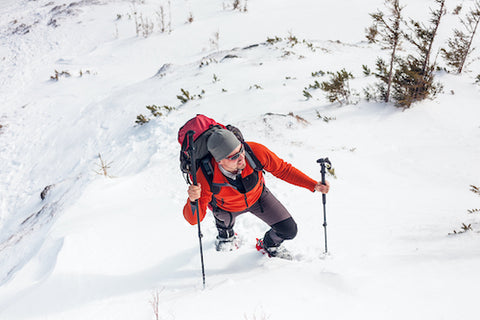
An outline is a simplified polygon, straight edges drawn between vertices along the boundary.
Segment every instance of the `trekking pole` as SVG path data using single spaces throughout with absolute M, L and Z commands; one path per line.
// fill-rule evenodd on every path
M 197 214 L 197 219 L 198 233 L 199 243 L 201 262 L 202 271 L 203 285 L 203 289 L 205 289 L 205 272 L 203 255 L 202 238 L 203 236 L 201 232 L 200 221 L 200 214 L 199 210 L 198 199 L 192 203 L 191 201 L 191 206 L 193 215 Z M 188 152 L 190 157 L 191 163 L 191 169 L 192 183 L 197 186 L 197 180 L 196 173 L 197 171 L 195 155 L 195 148 L 193 142 L 193 136 L 195 132 L 191 130 L 187 132 L 188 146 Z
M 325 184 L 325 181 L 326 167 L 330 168 L 331 167 L 331 163 L 329 159 L 327 158 L 322 158 L 317 160 L 317 161 L 321 166 L 321 170 L 322 184 L 326 185 Z M 322 194 L 323 209 L 324 217 L 324 223 L 323 223 L 325 239 L 325 253 L 328 253 L 327 242 L 327 231 L 326 210 L 326 194 Z

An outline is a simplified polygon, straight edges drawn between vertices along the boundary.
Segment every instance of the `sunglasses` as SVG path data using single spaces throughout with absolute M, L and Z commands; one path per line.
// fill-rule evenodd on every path
M 242 144 L 240 151 L 228 157 L 225 158 L 228 160 L 232 160 L 230 161 L 237 160 L 240 156 L 241 155 L 242 155 L 244 151 L 244 147 Z

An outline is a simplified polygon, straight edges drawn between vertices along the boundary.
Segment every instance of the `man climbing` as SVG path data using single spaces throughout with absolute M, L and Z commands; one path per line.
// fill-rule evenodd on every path
M 198 200 L 198 207 L 201 221 L 205 217 L 207 206 L 211 209 L 215 218 L 218 235 L 216 239 L 216 251 L 229 251 L 238 247 L 238 240 L 233 229 L 237 217 L 244 213 L 249 212 L 256 216 L 269 225 L 271 229 L 257 243 L 257 249 L 265 251 L 270 257 L 288 257 L 289 253 L 281 245 L 284 240 L 293 239 L 297 233 L 297 224 L 287 210 L 268 189 L 265 185 L 262 170 L 269 172 L 278 178 L 297 186 L 303 187 L 313 192 L 329 193 L 329 182 L 323 184 L 312 179 L 288 163 L 284 161 L 263 145 L 255 142 L 241 142 L 230 130 L 221 129 L 211 133 L 206 145 L 212 157 L 210 161 L 214 179 L 208 180 L 202 170 L 197 171 L 197 185 L 190 185 L 188 189 L 188 200 L 183 210 L 184 217 L 192 225 L 197 224 L 197 218 L 192 212 L 192 203 Z

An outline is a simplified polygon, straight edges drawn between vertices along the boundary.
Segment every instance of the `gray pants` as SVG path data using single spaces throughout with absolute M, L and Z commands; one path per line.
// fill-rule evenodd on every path
M 235 219 L 240 215 L 244 213 L 249 212 L 256 216 L 269 225 L 271 228 L 265 235 L 263 240 L 266 247 L 278 246 L 285 240 L 294 238 L 297 233 L 297 226 L 295 222 L 288 211 L 270 191 L 266 186 L 264 189 L 258 201 L 250 207 L 243 211 L 237 212 L 230 212 L 217 208 L 213 212 L 216 221 L 216 225 L 219 232 L 219 237 L 226 238 L 233 236 L 234 234 L 233 228 L 235 223 Z

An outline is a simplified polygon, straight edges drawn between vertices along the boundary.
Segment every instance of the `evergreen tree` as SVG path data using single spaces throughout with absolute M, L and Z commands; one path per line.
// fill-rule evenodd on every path
M 441 88 L 439 85 L 434 83 L 434 77 L 435 63 L 431 63 L 431 58 L 433 45 L 441 19 L 445 12 L 445 0 L 434 0 L 438 5 L 437 9 L 431 11 L 430 25 L 426 26 L 422 23 L 411 20 L 409 26 L 414 34 L 404 33 L 405 38 L 413 45 L 417 52 L 417 55 L 410 55 L 405 59 L 398 59 L 399 67 L 395 72 L 393 82 L 393 95 L 397 105 L 406 108 L 410 107 L 412 103 L 431 97 L 436 95 Z
M 382 98 L 385 102 L 389 102 L 391 87 L 393 76 L 393 69 L 396 58 L 396 53 L 401 43 L 402 33 L 400 27 L 403 20 L 401 12 L 403 8 L 399 5 L 399 0 L 385 0 L 385 5 L 389 12 L 387 17 L 380 9 L 375 13 L 370 14 L 373 20 L 373 25 L 366 30 L 367 34 L 366 36 L 370 43 L 377 43 L 381 44 L 383 49 L 391 50 L 390 57 L 390 65 L 387 67 L 385 62 L 380 57 L 377 61 L 377 72 L 375 75 L 386 85 L 386 89 L 381 83 L 378 87 Z
M 455 71 L 460 74 L 464 68 L 467 57 L 474 49 L 472 45 L 475 34 L 480 21 L 480 0 L 475 0 L 473 7 L 467 14 L 465 18 L 460 20 L 463 26 L 465 31 L 457 29 L 454 29 L 454 36 L 447 41 L 449 49 L 447 50 L 443 48 L 441 50 L 442 55 L 446 61 L 448 66 L 452 67 Z

